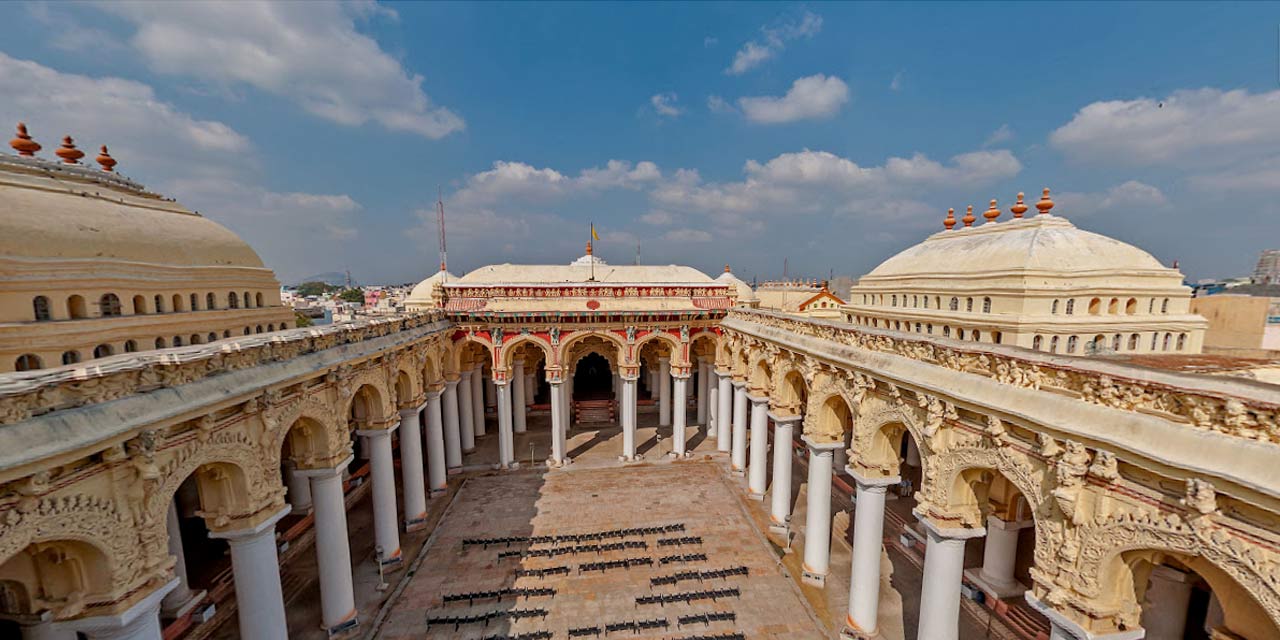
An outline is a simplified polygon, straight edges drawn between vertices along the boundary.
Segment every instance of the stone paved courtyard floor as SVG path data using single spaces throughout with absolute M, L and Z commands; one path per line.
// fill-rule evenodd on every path
M 752 522 L 717 464 L 693 460 L 661 465 L 638 464 L 620 468 L 580 468 L 543 474 L 533 472 L 468 478 L 428 545 L 425 557 L 392 606 L 377 634 L 381 638 L 443 638 L 472 639 L 494 634 L 515 634 L 547 629 L 562 639 L 570 628 L 644 619 L 666 618 L 670 628 L 625 636 L 644 639 L 739 630 L 751 638 L 820 638 L 826 635 L 769 545 Z M 683 522 L 685 532 L 630 539 L 645 540 L 650 548 L 551 558 L 497 559 L 502 547 L 463 547 L 463 538 L 569 534 L 661 525 Z M 464 615 L 511 609 L 546 608 L 546 618 L 460 627 L 426 626 L 427 615 Z M 441 598 L 446 594 L 513 587 L 554 587 L 555 598 L 445 605 Z M 730 588 L 739 588 L 742 596 L 719 601 L 637 606 L 635 599 L 643 595 Z M 650 577 L 691 569 L 713 569 L 746 566 L 750 575 L 650 588 Z M 652 557 L 655 565 L 580 574 L 575 567 L 581 563 L 629 557 Z M 732 610 L 737 621 L 678 628 L 679 615 Z M 516 568 L 539 568 L 568 565 L 571 575 L 544 578 L 515 577 Z M 659 557 L 680 553 L 705 553 L 707 561 L 660 566 Z M 703 544 L 684 547 L 657 547 L 659 537 L 700 536 Z

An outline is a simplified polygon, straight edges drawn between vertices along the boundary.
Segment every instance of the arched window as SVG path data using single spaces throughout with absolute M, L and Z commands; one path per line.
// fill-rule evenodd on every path
M 73 319 L 81 319 L 87 317 L 87 308 L 83 297 L 79 295 L 72 295 L 67 300 L 68 316 Z
M 183 340 L 181 336 L 174 336 L 172 340 L 173 347 L 180 347 L 184 345 Z
M 1115 334 L 1112 339 L 1111 349 L 1118 352 L 1121 348 L 1122 334 Z
M 1169 300 L 1170 299 L 1166 298 L 1162 300 L 1161 307 L 1161 314 L 1167 314 L 1168 312 Z
M 944 326 L 943 329 L 943 333 L 944 337 L 950 337 L 951 333 L 951 328 L 948 326 Z
M 935 308 L 940 309 L 942 308 L 941 300 L 940 296 L 935 296 Z
M 982 313 L 991 313 L 992 302 L 990 297 L 984 297 L 983 302 Z
M 1180 351 L 1184 350 L 1187 334 L 1179 334 L 1176 344 L 1176 350 Z
M 972 335 L 972 337 L 971 335 L 973 341 L 981 341 L 981 334 L 980 330 L 973 330 Z
M 1108 304 L 1108 309 L 1107 313 L 1113 315 L 1118 314 L 1119 310 L 1118 306 L 1120 301 L 1116 298 L 1111 298 Z
M 189 339 L 189 344 L 193 345 L 197 345 L 203 343 L 200 335 L 196 334 L 192 334 Z
M 42 362 L 38 356 L 34 354 L 25 354 L 18 357 L 15 362 L 15 370 L 20 372 L 38 370 L 43 368 Z
M 965 339 L 965 331 L 963 328 L 959 328 L 957 332 L 958 339 L 963 340 Z
M 237 293 L 233 291 L 228 293 L 228 308 L 233 309 L 239 309 L 239 297 Z M 210 294 L 211 296 L 214 294 Z
M 926 325 L 926 329 L 928 334 L 931 335 L 933 334 L 933 326 L 931 323 Z
M 958 298 L 952 297 L 949 303 L 949 311 L 958 311 Z
M 1051 310 L 1051 314 L 1057 315 L 1059 309 L 1059 303 L 1060 301 L 1056 299 L 1052 301 Z
M 1067 343 L 1067 353 L 1074 353 L 1076 349 L 1078 341 L 1077 336 L 1069 336 Z
M 196 311 L 200 309 L 199 302 L 199 296 L 195 293 L 189 294 L 190 306 L 190 311 Z M 206 308 L 210 309 L 214 308 L 212 304 L 208 303 L 212 301 L 206 301 Z
M 973 308 L 973 297 L 972 299 L 971 297 L 966 299 L 966 312 L 972 312 Z
M 993 342 L 996 344 L 1002 344 L 1002 332 L 996 330 L 993 334 Z
M 1139 334 L 1135 333 L 1130 335 L 1127 347 L 1129 351 L 1136 351 L 1138 348 L 1139 338 Z
M 164 297 L 161 295 L 155 295 L 153 300 L 156 313 L 164 313 L 165 309 L 164 301 Z
M 1162 349 L 1163 351 L 1167 351 L 1170 349 L 1172 336 L 1170 333 L 1166 333 L 1163 338 Z
M 916 322 L 914 326 L 914 330 L 918 333 L 921 332 L 921 323 L 917 322 Z
M 1094 298 L 1090 300 L 1088 307 L 1088 313 L 1091 315 L 1098 315 L 1101 311 L 1101 300 L 1098 298 Z
M 49 299 L 45 296 L 37 296 L 33 298 L 33 305 L 34 319 L 37 321 L 48 321 L 52 319 L 51 310 Z
M 99 301 L 101 315 L 105 317 L 119 316 L 123 314 L 120 301 L 117 295 L 113 293 L 106 293 L 101 296 Z
M 1137 301 L 1134 297 L 1127 300 L 1125 307 L 1125 311 L 1126 315 L 1132 315 L 1136 313 L 1137 305 Z
M 214 293 L 210 292 L 206 294 L 206 309 L 217 309 L 217 301 Z M 234 296 L 234 292 L 230 295 Z M 231 308 L 235 308 L 234 306 Z
M 223 334 L 223 338 L 230 338 L 231 334 L 230 330 L 224 330 Z
M 63 353 L 61 357 L 62 363 L 64 365 L 76 364 L 80 362 L 80 355 L 78 351 L 72 350 Z
M 1159 333 L 1153 333 L 1151 338 L 1150 351 L 1157 351 L 1158 337 Z
M 247 336 L 252 334 L 251 329 L 250 327 L 245 327 L 243 331 L 243 335 Z
M 1057 353 L 1059 346 L 1059 336 L 1052 336 L 1050 343 L 1050 353 Z
M 1068 299 L 1066 303 L 1065 311 L 1066 315 L 1074 315 L 1074 299 Z
M 1154 310 L 1155 300 L 1153 297 L 1149 302 L 1148 314 L 1154 314 Z
M 113 349 L 111 345 L 107 344 L 101 344 L 94 348 L 94 358 L 101 358 L 113 355 Z
M 137 351 L 137 345 L 136 341 L 132 340 L 127 340 L 124 344 L 124 351 L 127 353 L 133 353 Z
M 913 295 L 912 298 L 912 307 L 917 309 L 920 305 L 919 304 L 919 298 L 917 295 Z
M 263 326 L 261 325 L 257 325 L 254 332 L 259 334 L 263 333 Z
M 246 291 L 243 295 L 244 308 L 250 308 L 253 306 L 251 300 L 250 293 Z
M 922 296 L 923 308 L 928 309 L 929 307 L 929 303 L 928 296 Z
M 896 307 L 897 305 L 897 295 L 895 294 L 891 296 L 891 306 Z
M 166 348 L 166 340 L 162 337 L 156 337 L 154 344 L 156 349 L 162 349 Z
M 172 299 L 172 310 L 175 312 L 180 312 L 184 311 L 183 300 L 181 294 L 173 294 Z
M 135 295 L 132 300 L 133 314 L 138 315 L 145 314 L 147 313 L 145 296 L 139 295 Z
M 1032 346 L 1033 350 L 1039 351 L 1042 349 L 1042 345 L 1043 341 L 1042 336 L 1037 335 L 1033 337 L 1033 341 Z
M 207 336 L 206 341 L 209 342 L 213 342 L 217 341 L 218 337 L 216 333 L 212 332 L 210 332 Z

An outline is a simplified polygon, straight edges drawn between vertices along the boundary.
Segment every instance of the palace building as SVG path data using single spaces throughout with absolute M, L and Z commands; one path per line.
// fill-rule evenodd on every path
M 903 638 L 908 627 L 922 640 L 999 637 L 1091 640 L 1280 638 L 1280 389 L 1257 381 L 1173 371 L 1088 355 L 1106 349 L 1162 353 L 1198 352 L 1204 321 L 1189 313 L 1180 275 L 1138 249 L 1076 228 L 1040 202 L 1041 215 L 953 227 L 891 258 L 858 283 L 842 318 L 825 319 L 773 304 L 727 270 L 714 278 L 688 266 L 610 265 L 591 252 L 567 265 L 488 265 L 454 277 L 444 266 L 413 289 L 405 313 L 301 329 L 279 303 L 275 279 L 246 243 L 218 225 L 66 151 L 58 164 L 23 155 L 0 160 L 4 331 L 0 343 L 9 371 L 0 375 L 0 636 L 34 639 L 149 640 L 192 638 L 569 638 L 618 634 L 687 638 Z M 14 149 L 34 151 L 21 128 Z

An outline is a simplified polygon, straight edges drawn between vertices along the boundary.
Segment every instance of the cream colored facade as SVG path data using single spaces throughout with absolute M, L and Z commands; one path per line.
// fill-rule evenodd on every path
M 837 320 L 845 317 L 842 308 L 846 303 L 828 289 L 827 284 L 814 281 L 773 281 L 761 283 L 754 291 L 759 301 L 759 308 L 811 317 Z
M 1039 216 L 1020 217 L 1026 205 L 1015 205 L 1015 218 L 999 222 L 994 200 L 983 225 L 971 226 L 975 218 L 970 210 L 962 228 L 948 228 L 890 258 L 862 278 L 852 289 L 845 320 L 861 325 L 986 343 L 1007 344 L 1052 353 L 1077 354 L 1136 353 L 1200 353 L 1207 322 L 1190 311 L 1190 291 L 1179 271 L 1165 267 L 1145 251 L 1110 238 L 1079 229 L 1066 219 L 1049 213 L 1053 206 L 1046 189 Z
M 1222 293 L 1216 295 L 1196 298 L 1191 301 L 1191 311 L 1207 318 L 1209 325 L 1203 342 L 1206 349 L 1230 353 L 1251 354 L 1280 351 L 1280 298 Z

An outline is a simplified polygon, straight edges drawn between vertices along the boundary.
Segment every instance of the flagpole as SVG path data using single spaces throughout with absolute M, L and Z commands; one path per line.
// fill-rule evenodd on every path
M 594 282 L 594 264 L 595 260 L 593 250 L 589 256 L 588 255 L 590 266 L 590 280 Z M 589 243 L 594 247 L 593 243 L 595 238 L 594 223 L 590 222 L 590 232 Z

